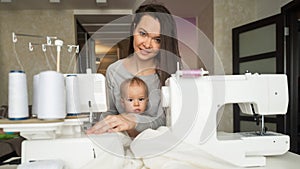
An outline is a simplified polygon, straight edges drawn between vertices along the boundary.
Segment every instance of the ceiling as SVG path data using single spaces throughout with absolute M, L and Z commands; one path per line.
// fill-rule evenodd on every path
M 95 40 L 96 40 L 96 43 L 100 43 L 99 39 L 103 43 L 108 43 L 110 44 L 123 39 L 129 36 L 129 33 L 131 21 L 131 16 L 127 14 L 103 14 L 99 15 L 93 14 L 84 15 L 80 14 L 76 14 L 75 17 L 77 21 L 81 28 L 77 28 L 78 38 L 83 38 L 79 36 L 80 35 L 84 35 L 86 33 Z
M 29 10 L 36 9 L 133 9 L 137 4 L 137 6 L 142 2 L 145 0 L 0 0 L 0 9 L 7 9 L 11 10 L 18 9 L 31 9 Z

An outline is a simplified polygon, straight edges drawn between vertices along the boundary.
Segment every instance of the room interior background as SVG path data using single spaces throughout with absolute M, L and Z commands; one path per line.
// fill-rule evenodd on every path
M 20 69 L 15 56 L 18 55 L 27 75 L 27 79 L 29 96 L 29 104 L 32 104 L 32 89 L 33 75 L 48 69 L 46 65 L 45 54 L 39 49 L 35 47 L 32 53 L 28 49 L 28 42 L 31 38 L 19 38 L 18 42 L 14 44 L 12 41 L 12 32 L 39 35 L 57 36 L 64 40 L 65 44 L 77 44 L 76 27 L 76 21 L 74 17 L 75 9 L 23 9 L 13 10 L 5 8 L 0 2 L 0 65 L 0 105 L 8 105 L 8 74 L 10 70 Z M 214 45 L 217 55 L 223 63 L 225 74 L 232 74 L 232 28 L 280 13 L 280 8 L 292 0 L 200 0 L 189 0 L 187 3 L 180 0 L 172 0 L 172 2 L 165 0 L 158 0 L 169 8 L 173 14 L 182 17 L 193 17 L 197 18 L 197 27 L 202 30 Z M 219 127 L 222 131 L 233 131 L 232 123 L 233 123 L 232 113 L 225 112 L 232 112 L 232 106 L 227 106 Z M 65 50 L 62 50 L 61 72 L 67 71 L 68 67 L 69 60 L 73 56 Z M 105 8 L 103 9 L 99 8 L 97 14 L 101 13 Z M 51 50 L 48 50 L 46 55 L 51 56 Z M 56 56 L 55 49 L 53 49 L 53 55 Z M 91 14 L 97 10 L 92 9 Z M 77 14 L 80 13 L 80 10 L 76 10 Z M 52 65 L 53 71 L 56 65 Z M 134 4 L 132 8 L 137 8 Z M 84 10 L 84 12 L 88 12 L 89 10 Z

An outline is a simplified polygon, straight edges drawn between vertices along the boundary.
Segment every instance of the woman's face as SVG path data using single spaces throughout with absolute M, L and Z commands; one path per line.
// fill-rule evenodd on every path
M 136 26 L 133 35 L 134 39 L 133 41 L 133 45 L 135 52 L 136 55 L 142 60 L 147 60 L 151 59 L 155 57 L 159 51 L 160 47 L 160 24 L 158 20 L 154 18 L 149 15 L 144 15 Z

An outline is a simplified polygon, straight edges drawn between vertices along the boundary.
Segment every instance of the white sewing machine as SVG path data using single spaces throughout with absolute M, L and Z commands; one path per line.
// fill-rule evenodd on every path
M 107 111 L 106 91 L 105 82 L 105 77 L 101 74 L 75 74 L 78 78 L 79 88 L 80 105 L 78 111 L 88 113 L 83 115 L 80 114 L 62 119 L 45 120 L 37 119 L 31 119 L 19 121 L 15 121 L 5 120 L 0 123 L 0 128 L 3 128 L 5 132 L 20 132 L 20 135 L 28 139 L 22 142 L 22 164 L 25 163 L 44 160 L 63 160 L 66 169 L 79 169 L 85 167 L 92 163 L 97 158 L 106 161 L 113 159 L 114 163 L 109 165 L 114 166 L 118 165 L 117 160 L 121 160 L 121 158 L 116 158 L 116 155 L 124 155 L 123 145 L 118 134 L 113 134 L 92 135 L 88 136 L 83 133 L 84 122 L 89 122 L 89 111 L 96 112 L 103 112 Z M 89 107 L 89 102 L 93 103 Z
M 168 85 L 162 88 L 162 105 L 167 108 L 167 123 L 178 137 L 187 142 L 196 145 L 216 157 L 232 164 L 245 167 L 252 166 L 265 166 L 265 156 L 283 154 L 289 150 L 289 136 L 273 132 L 247 133 L 217 133 L 218 116 L 223 105 L 231 103 L 238 103 L 243 112 L 249 114 L 269 115 L 286 114 L 288 103 L 288 98 L 287 77 L 284 75 L 263 75 L 255 74 L 216 76 L 202 76 L 201 71 L 200 74 L 190 74 L 183 71 L 179 71 L 168 79 Z M 67 169 L 74 169 L 81 168 L 86 165 L 93 162 L 96 158 L 100 158 L 104 161 L 110 160 L 121 160 L 120 155 L 124 154 L 123 146 L 118 135 L 107 134 L 89 137 L 83 134 L 82 129 L 82 125 L 87 118 L 76 118 L 54 121 L 40 121 L 32 123 L 14 123 L 0 124 L 0 128 L 4 128 L 4 131 L 11 132 L 19 132 L 28 139 L 22 143 L 22 163 L 33 161 L 45 160 L 62 159 Z M 105 86 L 105 78 L 99 81 L 90 81 L 98 86 Z M 89 99 L 84 101 L 82 108 L 85 111 L 91 110 L 87 105 Z M 94 85 L 84 85 L 83 88 L 88 88 Z M 105 95 L 96 95 L 105 98 Z M 116 162 L 109 165 L 120 164 Z M 102 101 L 95 103 L 102 103 Z
M 288 87 L 286 75 L 275 74 L 263 75 L 247 73 L 243 75 L 207 76 L 201 76 L 206 73 L 199 72 L 198 76 L 191 74 L 187 71 L 177 71 L 177 73 L 172 75 L 169 79 L 167 85 L 162 88 L 162 105 L 167 108 L 167 123 L 171 128 L 171 130 L 176 131 L 178 137 L 182 137 L 182 140 L 192 144 L 198 145 L 204 150 L 216 157 L 235 165 L 245 167 L 266 165 L 266 160 L 265 156 L 283 154 L 289 150 L 289 136 L 273 132 L 266 132 L 263 130 L 258 133 L 254 132 L 244 133 L 225 133 L 219 134 L 217 131 L 218 119 L 221 112 L 220 111 L 225 104 L 234 103 L 238 103 L 243 113 L 252 115 L 255 113 L 263 116 L 268 115 L 286 114 L 288 105 Z

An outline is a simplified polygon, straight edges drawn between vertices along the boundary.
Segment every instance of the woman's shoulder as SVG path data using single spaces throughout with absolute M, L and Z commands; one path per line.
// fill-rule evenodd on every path
M 116 67 L 120 67 L 118 66 L 122 65 L 124 59 L 119 59 L 121 60 L 118 60 L 114 62 L 108 66 L 108 70 L 110 68 L 111 69 Z
M 117 61 L 109 65 L 106 71 L 106 76 L 122 76 L 120 77 L 126 76 L 126 78 L 129 74 L 129 73 L 124 66 L 123 61 L 124 63 L 125 58 L 123 59 L 117 60 Z
M 122 59 L 118 60 L 109 65 L 107 69 L 107 72 L 113 72 L 120 69 L 122 67 L 123 61 L 125 59 Z

